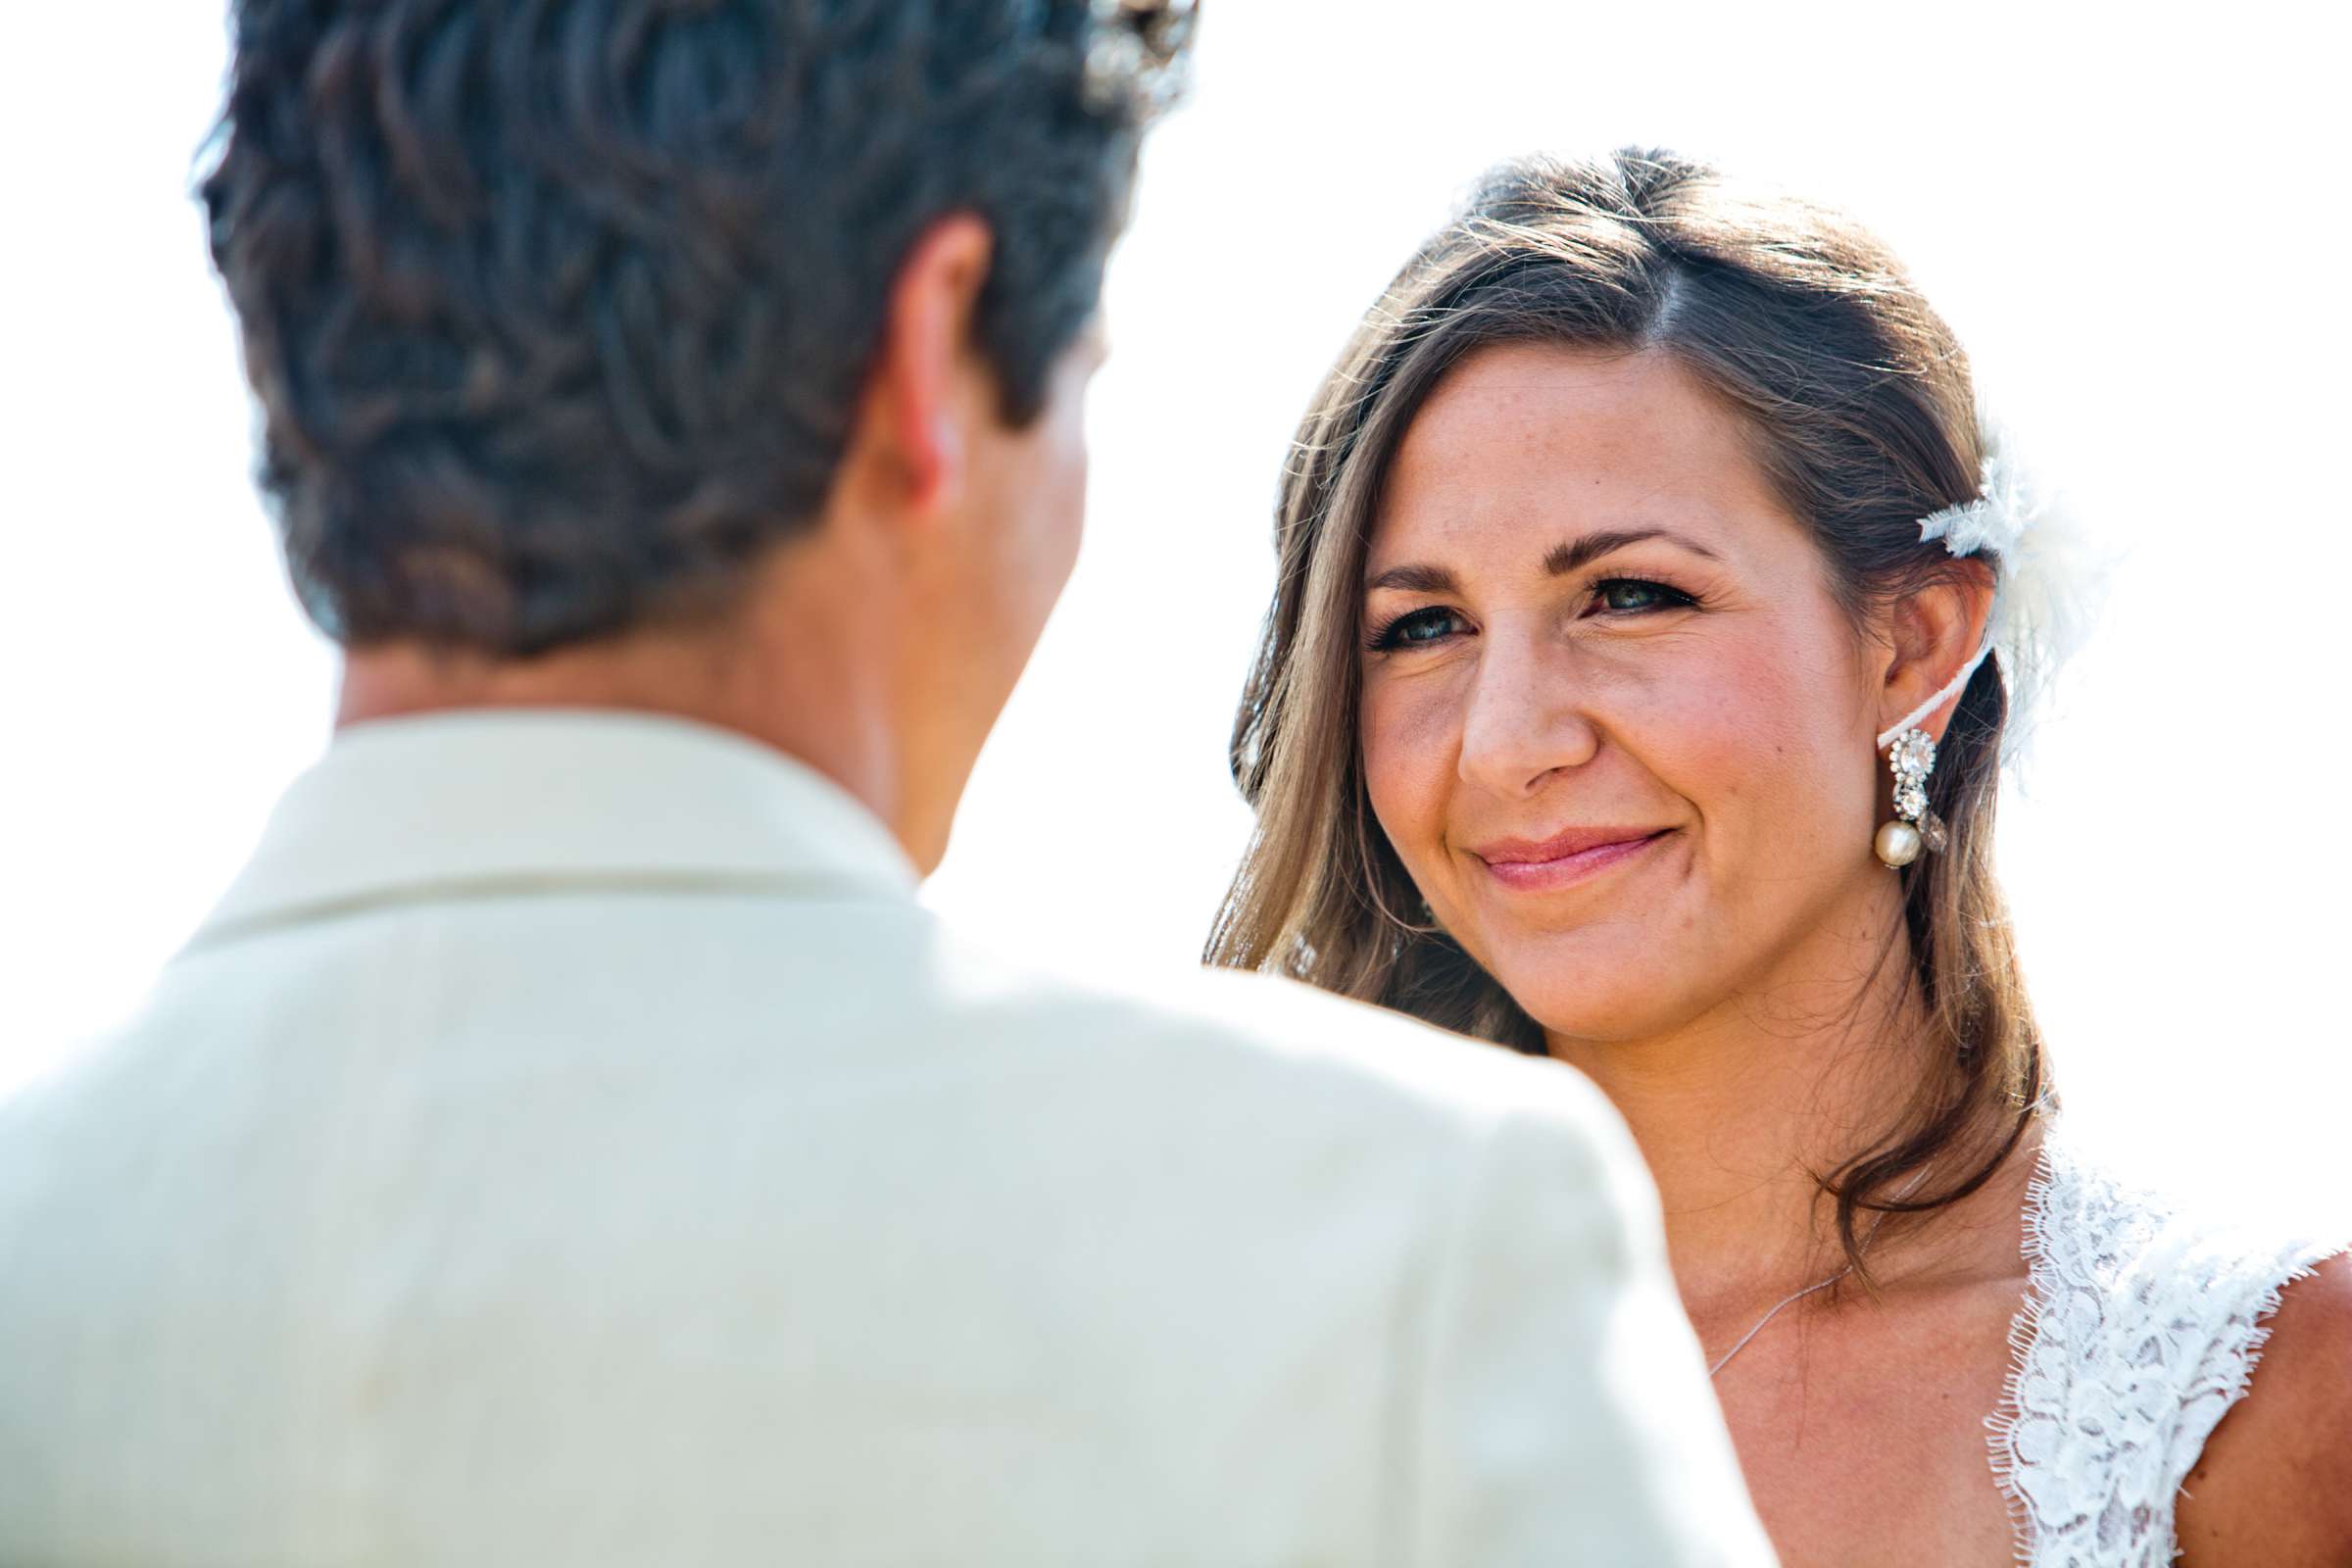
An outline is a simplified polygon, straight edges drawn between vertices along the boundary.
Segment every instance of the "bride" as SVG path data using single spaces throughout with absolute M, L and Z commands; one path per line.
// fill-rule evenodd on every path
M 1992 866 L 1995 779 L 2069 628 L 2065 540 L 1978 414 L 1961 349 L 1883 246 L 1844 218 L 1662 154 L 1507 166 L 1409 264 L 1344 352 L 1299 432 L 1280 502 L 1278 592 L 1237 726 L 1233 761 L 1259 827 L 1209 945 L 1214 962 L 1275 969 L 1584 1070 L 1609 1094 L 1642 1146 L 1663 1194 L 1672 1260 L 1766 1524 L 1788 1563 L 2319 1565 L 2352 1563 L 2352 1272 L 2323 1245 L 2207 1219 L 2117 1181 L 2067 1140 Z

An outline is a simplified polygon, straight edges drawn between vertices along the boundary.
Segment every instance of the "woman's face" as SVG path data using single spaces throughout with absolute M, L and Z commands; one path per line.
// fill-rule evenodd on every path
M 1819 551 L 1774 497 L 1735 416 L 1665 357 L 1508 345 L 1474 354 L 1431 395 L 1396 455 L 1368 553 L 1362 612 L 1364 765 L 1376 816 L 1441 923 L 1555 1037 L 1633 1040 L 1680 1028 L 1768 989 L 1794 1004 L 1814 980 L 1826 935 L 1846 928 L 1888 876 L 1871 855 L 1880 770 L 1874 745 L 1885 666 L 1834 599 Z

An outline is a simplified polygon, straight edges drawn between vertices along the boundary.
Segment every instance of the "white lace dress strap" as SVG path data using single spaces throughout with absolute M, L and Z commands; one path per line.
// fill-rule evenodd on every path
M 2245 1234 L 2243 1227 L 2203 1219 L 2117 1180 L 2071 1149 L 2053 1126 L 2028 1204 L 2025 1252 L 2032 1283 L 2011 1334 L 2015 1356 L 2008 1397 L 1990 1422 L 1992 1462 L 2019 1523 L 2019 1560 L 2033 1568 L 2161 1568 L 2176 1557 L 2175 1499 L 2218 1421 L 2244 1393 L 2283 1287 L 2341 1247 Z

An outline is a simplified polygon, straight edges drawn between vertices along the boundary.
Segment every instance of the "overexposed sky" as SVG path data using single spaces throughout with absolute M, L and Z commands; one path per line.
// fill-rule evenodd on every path
M 2146 1160 L 2268 1200 L 2352 1213 L 2352 1167 L 2342 1155 L 2352 1039 L 2338 997 L 2352 858 L 2333 802 L 2352 575 L 2352 513 L 2337 477 L 2352 402 L 2340 206 L 2348 142 L 2333 65 L 2347 56 L 2340 7 L 2247 3 L 2163 21 L 2155 7 L 1622 6 L 1507 0 L 1207 0 L 1195 99 L 1159 132 L 1107 298 L 1115 354 L 1096 392 L 1091 533 L 1074 582 L 974 781 L 952 856 L 925 897 L 946 913 L 1102 970 L 1190 963 L 1248 829 L 1221 754 L 1271 572 L 1270 501 L 1287 435 L 1358 312 L 1483 166 L 1512 152 L 1664 144 L 1851 207 L 1892 240 L 1973 351 L 1983 378 L 2123 559 L 2104 624 L 2004 813 L 2002 862 L 2073 1110 Z M 125 1006 L 240 863 L 279 788 L 324 744 L 334 662 L 291 605 L 249 476 L 252 417 L 187 184 L 225 58 L 219 5 L 179 0 L 142 10 L 46 6 L 13 18 L 0 76 L 0 138 L 12 217 L 0 273 L 6 319 L 10 504 L 0 572 L 0 688 L 9 731 L 0 794 L 0 1084 L 36 1068 L 74 1029 Z

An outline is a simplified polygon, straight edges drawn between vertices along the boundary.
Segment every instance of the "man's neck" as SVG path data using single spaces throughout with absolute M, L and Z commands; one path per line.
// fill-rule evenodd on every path
M 780 658 L 755 626 L 740 623 L 722 630 L 640 631 L 521 661 L 449 652 L 406 642 L 369 645 L 346 653 L 335 723 L 338 730 L 379 719 L 485 710 L 608 710 L 688 719 L 743 735 L 818 770 L 894 826 L 900 817 L 899 752 L 876 678 L 854 659 L 827 656 L 838 644 L 813 635 Z

